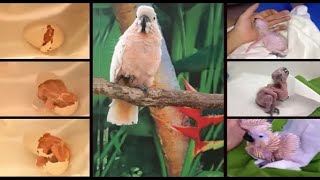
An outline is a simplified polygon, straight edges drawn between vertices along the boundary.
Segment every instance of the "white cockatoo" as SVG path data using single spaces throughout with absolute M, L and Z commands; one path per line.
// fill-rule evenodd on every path
M 247 141 L 246 150 L 248 154 L 258 160 L 254 163 L 259 167 L 263 167 L 268 164 L 273 162 L 277 162 L 282 160 L 289 161 L 295 161 L 297 152 L 298 152 L 300 144 L 300 138 L 295 134 L 288 132 L 271 132 L 271 124 L 265 119 L 242 119 L 240 123 L 240 127 L 244 129 L 246 132 L 243 138 Z
M 148 6 L 139 6 L 136 13 L 136 18 L 132 25 L 128 28 L 120 38 L 115 48 L 110 69 L 110 82 L 113 82 L 117 84 L 141 89 L 145 90 L 153 85 L 154 77 L 159 67 L 161 60 L 161 44 L 162 36 L 154 9 Z M 117 99 L 113 99 L 108 113 L 107 120 L 109 122 L 118 125 L 125 125 L 136 124 L 138 120 L 138 107 L 125 101 Z

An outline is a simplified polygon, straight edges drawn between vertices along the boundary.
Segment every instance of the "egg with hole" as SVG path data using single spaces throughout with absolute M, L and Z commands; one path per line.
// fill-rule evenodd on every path
M 37 151 L 38 155 L 36 165 L 41 168 L 44 172 L 53 175 L 59 175 L 65 172 L 67 169 L 69 165 L 70 155 L 70 151 L 68 147 L 64 141 L 60 138 L 52 135 L 50 133 L 46 133 L 41 137 L 39 138 L 38 142 Z
M 64 36 L 63 32 L 59 26 L 55 24 L 47 23 L 37 23 L 35 24 L 31 24 L 25 27 L 23 32 L 23 36 L 26 41 L 33 46 L 41 51 L 41 52 L 46 53 L 54 50 L 58 48 L 63 44 L 64 40 Z
M 78 96 L 69 90 L 63 80 L 60 79 L 52 73 L 42 73 L 37 77 L 36 84 L 38 89 L 37 90 L 37 99 L 43 102 L 41 103 L 37 101 L 34 101 L 33 105 L 37 107 L 34 109 L 39 109 L 38 106 L 43 106 L 47 109 L 58 115 L 64 116 L 68 116 L 74 114 L 78 108 L 79 102 Z

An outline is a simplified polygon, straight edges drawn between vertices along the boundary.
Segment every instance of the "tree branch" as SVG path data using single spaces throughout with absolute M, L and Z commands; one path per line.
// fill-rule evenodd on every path
M 93 78 L 93 90 L 94 94 L 102 94 L 114 99 L 120 99 L 139 106 L 153 106 L 157 107 L 174 106 L 185 106 L 198 109 L 203 109 L 224 108 L 224 98 L 223 94 L 207 94 L 198 92 L 175 90 L 167 90 L 156 88 L 149 88 L 146 93 L 141 90 L 137 88 L 131 88 L 126 86 L 122 86 L 112 83 L 100 78 Z

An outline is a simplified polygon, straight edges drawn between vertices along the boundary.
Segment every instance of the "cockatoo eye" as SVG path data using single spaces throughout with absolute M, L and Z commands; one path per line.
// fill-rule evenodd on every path
M 152 18 L 155 20 L 156 18 L 157 17 Z
M 263 138 L 263 135 L 259 135 L 259 138 Z

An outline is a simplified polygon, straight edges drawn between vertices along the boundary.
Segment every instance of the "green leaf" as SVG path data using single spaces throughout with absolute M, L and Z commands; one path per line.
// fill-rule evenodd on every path
M 195 176 L 198 177 L 224 177 L 224 173 L 219 171 L 203 171 L 197 175 Z
M 93 3 L 93 7 L 94 9 L 98 8 L 103 9 L 111 8 L 112 7 L 112 3 Z
M 197 53 L 193 54 L 192 55 L 185 58 L 183 58 L 174 62 L 173 63 L 174 66 L 177 74 L 181 73 L 182 72 L 199 72 L 203 70 L 208 69 L 209 61 L 208 62 L 209 57 L 209 53 L 211 48 L 207 47 L 200 50 Z
M 153 131 L 153 121 L 150 115 L 149 109 L 145 108 L 143 110 L 139 111 L 139 116 L 138 124 L 128 126 L 126 130 L 126 133 L 129 135 L 147 137 L 152 137 Z

